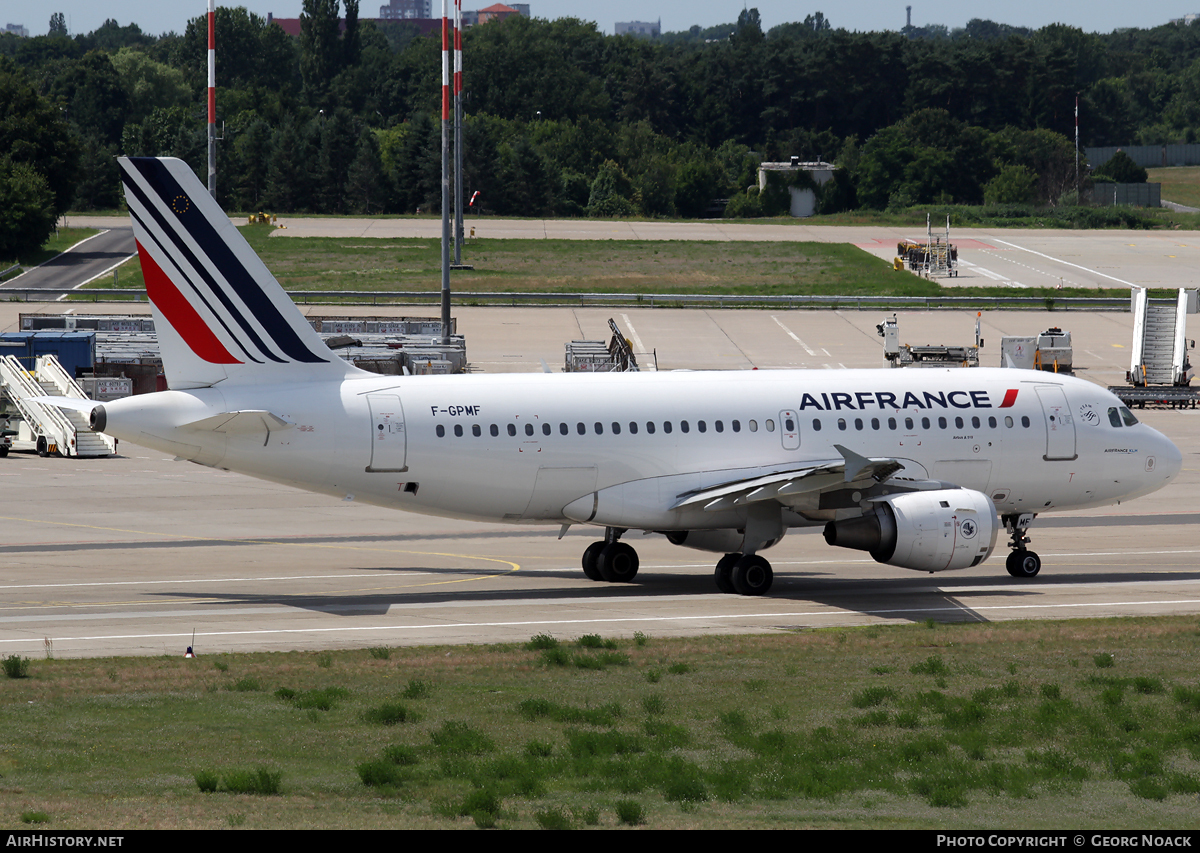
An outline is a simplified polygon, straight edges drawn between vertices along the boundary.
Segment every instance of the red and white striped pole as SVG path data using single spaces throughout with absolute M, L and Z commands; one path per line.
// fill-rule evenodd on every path
M 215 200 L 216 194 L 216 142 L 215 123 L 216 113 L 215 104 L 216 100 L 215 89 L 215 0 L 209 0 L 207 17 L 208 29 L 207 67 L 208 73 L 208 190 Z
M 448 0 L 442 0 L 442 131 L 441 135 L 442 149 L 442 189 L 441 200 L 442 222 L 442 241 L 441 342 L 445 345 L 450 344 L 450 289 L 449 284 L 450 262 L 450 167 L 449 144 L 450 94 L 450 41 Z
M 463 154 L 462 135 L 462 21 L 461 9 L 462 0 L 455 0 L 454 33 L 454 191 L 454 264 L 461 267 L 461 251 L 463 239 L 463 202 L 462 169 Z

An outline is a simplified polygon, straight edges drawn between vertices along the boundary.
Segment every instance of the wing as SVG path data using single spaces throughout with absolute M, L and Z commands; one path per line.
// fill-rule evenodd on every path
M 870 458 L 864 457 L 840 445 L 834 445 L 843 458 L 835 460 L 820 460 L 807 463 L 802 467 L 758 477 L 733 481 L 681 494 L 670 509 L 674 510 L 702 507 L 705 511 L 715 512 L 758 502 L 774 500 L 783 505 L 790 505 L 800 496 L 838 488 L 871 487 L 887 479 L 905 466 L 897 460 L 890 458 Z

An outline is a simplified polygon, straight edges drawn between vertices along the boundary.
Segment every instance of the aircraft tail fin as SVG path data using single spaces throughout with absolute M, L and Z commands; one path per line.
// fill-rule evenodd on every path
M 185 162 L 174 158 L 121 158 L 119 162 L 148 294 L 152 304 L 168 384 L 174 389 L 205 387 L 221 382 L 247 383 L 300 381 L 341 377 L 359 372 L 327 347 Z

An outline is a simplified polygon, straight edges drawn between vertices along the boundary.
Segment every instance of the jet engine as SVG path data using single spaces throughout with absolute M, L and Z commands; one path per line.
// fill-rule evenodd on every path
M 985 494 L 970 489 L 944 489 L 906 493 L 877 499 L 860 517 L 829 522 L 823 531 L 827 544 L 867 551 L 877 562 L 922 571 L 933 572 L 974 566 L 986 559 L 994 548 L 999 527 L 995 505 Z
M 696 530 L 663 532 L 672 544 L 703 551 L 727 554 L 742 552 L 745 538 L 744 530 L 718 529 L 716 530 Z M 782 536 L 777 539 L 772 540 L 757 550 L 764 550 L 776 544 Z

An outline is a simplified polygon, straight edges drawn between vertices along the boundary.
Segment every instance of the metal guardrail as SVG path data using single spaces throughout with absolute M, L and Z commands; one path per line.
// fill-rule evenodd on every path
M 1110 297 L 956 296 L 786 295 L 588 293 L 530 292 L 456 292 L 452 295 L 457 304 L 606 306 L 661 307 L 714 306 L 722 308 L 753 307 L 822 308 L 826 307 L 872 309 L 899 307 L 919 309 L 984 307 L 993 309 L 1022 308 L 1105 310 L 1130 311 L 1129 296 Z M 438 303 L 440 291 L 286 291 L 293 300 L 301 304 L 348 303 L 376 305 L 382 303 L 415 304 Z M 92 301 L 145 301 L 147 292 L 143 289 L 108 289 L 2 288 L 0 298 L 60 295 L 92 297 Z

